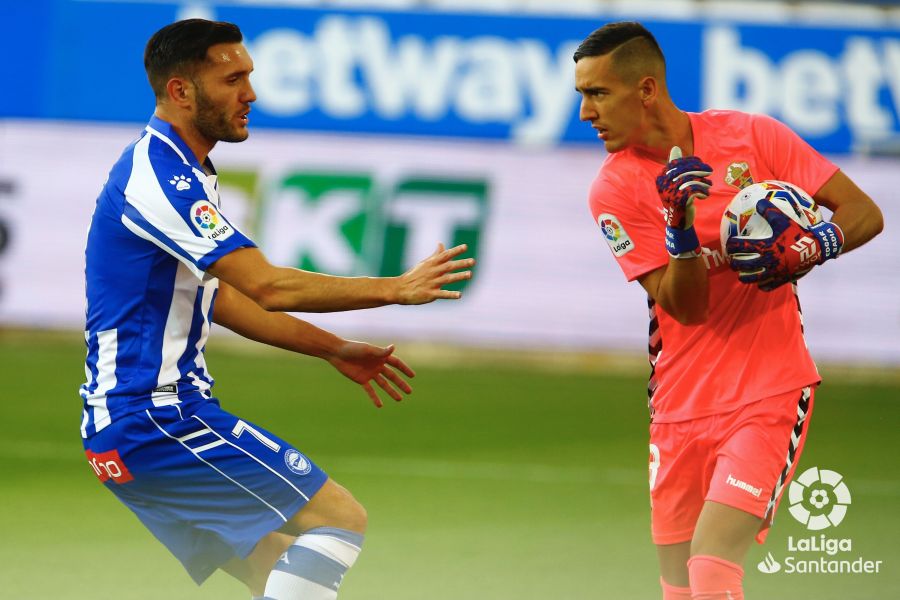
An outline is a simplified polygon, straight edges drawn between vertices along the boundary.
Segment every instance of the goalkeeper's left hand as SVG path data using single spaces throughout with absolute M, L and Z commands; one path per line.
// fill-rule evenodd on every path
M 763 291 L 771 291 L 786 283 L 796 281 L 815 266 L 838 256 L 844 243 L 843 231 L 836 224 L 824 221 L 807 229 L 798 224 L 767 200 L 763 199 L 757 203 L 756 210 L 771 226 L 773 233 L 768 239 L 756 240 L 734 237 L 727 240 L 726 247 L 731 268 L 739 273 L 739 280 L 744 283 L 758 285 Z

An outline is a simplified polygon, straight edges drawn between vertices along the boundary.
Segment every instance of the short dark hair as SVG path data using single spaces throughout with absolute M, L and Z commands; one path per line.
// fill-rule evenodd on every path
M 611 53 L 615 54 L 614 59 L 617 64 L 625 66 L 647 59 L 660 62 L 665 73 L 665 59 L 661 49 L 654 36 L 639 22 L 628 21 L 609 23 L 594 31 L 583 40 L 574 53 L 573 59 L 576 63 L 584 57 L 602 56 Z
M 231 23 L 204 20 L 195 18 L 178 21 L 165 26 L 154 34 L 147 43 L 144 55 L 144 64 L 150 84 L 157 98 L 164 98 L 167 81 L 175 74 L 193 76 L 198 66 L 207 59 L 207 52 L 211 46 L 222 43 L 239 43 L 244 39 L 238 26 Z

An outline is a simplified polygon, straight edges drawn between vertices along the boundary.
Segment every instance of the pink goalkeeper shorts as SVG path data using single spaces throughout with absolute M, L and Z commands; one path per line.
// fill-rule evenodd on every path
M 760 543 L 764 540 L 783 490 L 793 475 L 804 445 L 813 403 L 813 388 L 807 387 L 745 405 L 731 412 L 682 422 L 651 424 L 649 478 L 651 502 L 651 529 L 654 543 L 662 546 L 691 540 L 699 516 L 705 502 L 712 501 L 736 508 L 761 518 L 763 522 L 757 539 Z

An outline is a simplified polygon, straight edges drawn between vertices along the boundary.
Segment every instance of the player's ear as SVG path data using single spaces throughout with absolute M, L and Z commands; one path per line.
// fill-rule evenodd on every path
M 189 108 L 193 102 L 193 85 L 188 79 L 176 76 L 169 79 L 166 85 L 166 96 L 168 101 L 181 108 Z
M 648 106 L 655 101 L 658 96 L 659 90 L 659 86 L 655 77 L 651 76 L 645 76 L 638 81 L 638 88 L 639 96 L 643 105 Z

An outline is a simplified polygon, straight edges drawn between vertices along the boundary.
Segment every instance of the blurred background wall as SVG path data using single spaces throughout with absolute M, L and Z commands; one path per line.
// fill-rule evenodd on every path
M 0 328 L 79 328 L 83 326 L 83 245 L 95 198 L 110 166 L 152 115 L 153 99 L 143 71 L 142 52 L 149 35 L 171 21 L 195 15 L 240 25 L 257 68 L 252 80 L 259 98 L 250 115 L 252 136 L 243 144 L 220 144 L 211 155 L 220 173 L 224 213 L 252 236 L 274 262 L 343 275 L 395 275 L 429 253 L 437 242 L 468 243 L 480 264 L 460 303 L 437 303 L 414 311 L 398 307 L 316 317 L 312 320 L 345 335 L 499 348 L 644 352 L 647 326 L 644 293 L 638 284 L 626 284 L 586 206 L 587 190 L 605 154 L 588 126 L 579 122 L 571 55 L 576 45 L 594 29 L 612 20 L 639 19 L 653 31 L 666 54 L 671 94 L 682 109 L 733 108 L 770 114 L 782 120 L 839 165 L 877 201 L 886 215 L 886 232 L 869 245 L 819 269 L 800 284 L 809 344 L 817 358 L 890 366 L 900 365 L 900 209 L 896 191 L 900 165 L 900 10 L 896 3 L 525 0 L 152 2 L 51 0 L 6 6 L 8 27 L 0 48 L 11 60 L 0 99 Z

